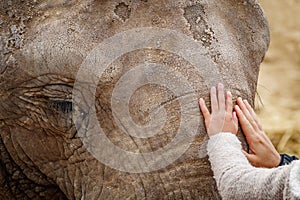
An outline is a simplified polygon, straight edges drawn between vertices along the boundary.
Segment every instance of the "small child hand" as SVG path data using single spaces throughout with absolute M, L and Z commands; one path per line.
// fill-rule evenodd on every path
M 264 132 L 257 116 L 252 108 L 249 103 L 245 100 L 238 98 L 237 101 L 237 105 L 235 106 L 235 110 L 237 114 L 240 124 L 244 133 L 246 137 L 247 142 L 249 145 L 249 153 L 243 152 L 251 164 L 256 167 L 261 167 L 270 168 L 277 167 L 281 160 L 280 154 L 276 150 L 272 143 L 268 137 Z
M 205 124 L 208 135 L 211 136 L 217 134 L 221 132 L 230 132 L 234 134 L 237 134 L 238 126 L 238 121 L 236 115 L 236 114 L 233 110 L 232 96 L 230 92 L 226 92 L 226 99 L 225 101 L 224 92 L 224 88 L 223 84 L 218 84 L 218 87 L 212 87 L 210 92 L 211 104 L 211 113 L 210 113 L 205 104 L 204 100 L 201 97 L 199 101 L 200 108 L 204 117 L 205 121 Z

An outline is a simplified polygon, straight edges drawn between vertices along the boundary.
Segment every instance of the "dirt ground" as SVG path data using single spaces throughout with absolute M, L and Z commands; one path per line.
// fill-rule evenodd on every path
M 264 61 L 261 66 L 260 71 L 258 87 L 258 94 L 256 100 L 256 106 L 257 112 L 261 118 L 264 128 L 274 144 L 279 151 L 300 156 L 300 22 L 299 18 L 300 8 L 300 0 L 259 0 L 267 16 L 269 22 L 271 34 L 271 41 L 270 46 Z

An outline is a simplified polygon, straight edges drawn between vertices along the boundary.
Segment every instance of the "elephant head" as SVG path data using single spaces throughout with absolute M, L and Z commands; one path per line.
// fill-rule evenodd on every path
M 205 151 L 206 133 L 196 100 L 200 97 L 209 99 L 209 88 L 219 82 L 223 83 L 228 90 L 232 91 L 234 97 L 241 96 L 253 103 L 255 94 L 259 67 L 269 43 L 268 25 L 263 12 L 257 1 L 251 0 L 179 0 L 138 0 L 134 1 L 122 0 L 111 1 L 101 0 L 17 1 L 1 1 L 0 13 L 1 36 L 0 95 L 0 199 L 170 199 L 220 199 Z M 244 141 L 241 132 L 239 137 Z

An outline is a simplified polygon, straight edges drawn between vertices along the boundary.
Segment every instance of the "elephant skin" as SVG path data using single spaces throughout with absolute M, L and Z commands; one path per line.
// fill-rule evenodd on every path
M 207 138 L 202 116 L 197 105 L 197 98 L 202 97 L 209 103 L 209 88 L 220 81 L 232 92 L 234 99 L 240 96 L 247 99 L 253 104 L 260 64 L 269 45 L 269 33 L 268 26 L 264 13 L 256 0 L 136 0 L 117 0 L 113 1 L 99 0 L 57 0 L 29 1 L 11 0 L 0 2 L 1 58 L 0 74 L 0 199 L 220 199 L 205 150 Z M 122 167 L 131 164 L 126 160 L 115 160 L 120 169 L 107 165 L 95 157 L 78 133 L 87 121 L 74 121 L 72 113 L 76 111 L 82 114 L 86 119 L 89 115 L 89 106 L 81 108 L 74 104 L 74 83 L 82 83 L 87 93 L 93 90 L 88 88 L 95 83 L 95 114 L 103 131 L 112 143 L 126 151 L 137 153 L 154 152 L 170 143 L 182 125 L 188 124 L 186 131 L 195 132 L 187 149 L 172 162 L 160 168 L 132 171 Z M 167 68 L 148 68 L 147 77 L 154 80 L 136 89 L 128 101 L 128 109 L 133 122 L 143 127 L 155 120 L 157 124 L 162 120 L 154 114 L 163 110 L 162 115 L 167 119 L 156 135 L 144 139 L 123 133 L 126 127 L 119 127 L 116 118 L 126 120 L 123 115 L 112 112 L 113 108 L 121 110 L 122 102 L 112 105 L 111 100 L 116 87 L 126 73 L 132 72 L 127 86 L 120 90 L 126 93 L 132 82 L 145 81 L 145 74 L 132 71 L 138 66 L 145 66 L 144 63 L 158 63 Z M 145 43 L 137 43 L 132 50 L 123 53 L 110 62 L 100 75 L 96 73 L 78 74 L 84 63 L 88 64 L 104 42 L 108 44 L 104 50 L 110 49 L 115 52 L 127 45 L 149 38 L 147 34 L 157 34 L 149 44 L 158 45 L 151 48 L 142 48 Z M 188 82 L 189 92 L 175 94 L 184 82 Z M 181 40 L 172 40 L 174 32 L 174 38 L 183 38 L 200 48 L 196 53 L 191 46 Z M 173 82 L 169 88 L 155 83 L 155 81 Z M 190 106 L 183 113 L 181 99 Z M 95 71 L 102 61 L 95 56 Z M 239 132 L 244 148 L 248 148 L 240 131 Z M 87 101 L 88 95 L 82 97 L 80 105 Z M 193 53 L 199 54 L 198 60 L 193 57 Z M 162 35 L 168 30 L 172 36 Z M 172 72 L 181 74 L 172 78 Z M 181 120 L 183 115 L 188 117 L 186 121 Z M 103 155 L 114 158 L 113 154 Z M 125 39 L 120 42 L 115 41 L 121 38 Z M 133 38 L 131 34 L 138 34 Z M 148 132 L 152 133 L 151 126 Z

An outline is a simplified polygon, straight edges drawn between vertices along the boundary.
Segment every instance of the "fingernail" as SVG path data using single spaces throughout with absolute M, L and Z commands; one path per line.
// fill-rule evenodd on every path
M 229 95 L 231 95 L 233 94 L 229 91 L 227 91 L 228 96 Z
M 223 87 L 223 84 L 221 83 L 218 84 L 219 87 Z

